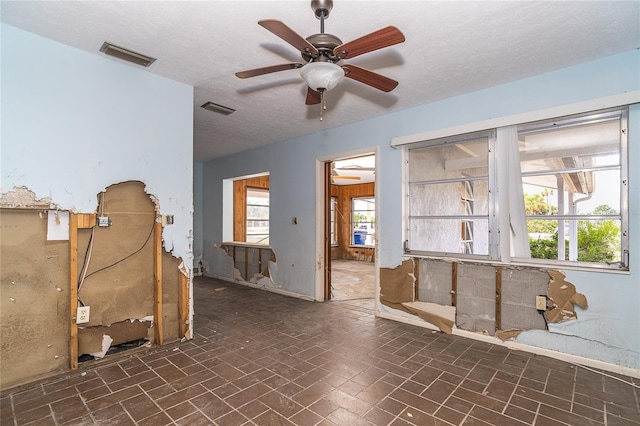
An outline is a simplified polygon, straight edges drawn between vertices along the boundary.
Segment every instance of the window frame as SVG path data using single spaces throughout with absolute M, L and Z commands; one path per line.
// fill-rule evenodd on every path
M 270 189 L 248 186 L 246 187 L 245 203 L 245 243 L 263 245 L 269 246 L 270 234 L 270 225 L 269 221 L 270 211 Z M 266 193 L 269 203 L 265 205 L 261 204 L 249 204 L 250 192 Z M 258 234 L 250 234 L 249 231 L 250 228 L 249 223 L 251 221 L 267 222 L 267 232 Z M 267 212 L 267 219 L 249 217 L 249 207 L 255 207 L 266 208 Z M 250 235 L 253 236 L 265 236 L 257 242 L 249 242 L 248 240 Z
M 403 207 L 404 233 L 404 252 L 409 255 L 420 257 L 447 258 L 464 260 L 469 259 L 482 262 L 516 264 L 566 268 L 571 269 L 597 270 L 629 272 L 629 210 L 628 198 L 629 194 L 628 175 L 628 106 L 618 107 L 560 117 L 470 133 L 406 144 L 403 151 L 404 175 L 403 191 L 404 199 Z M 620 262 L 608 263 L 589 262 L 574 260 L 562 260 L 519 257 L 509 255 L 511 249 L 510 236 L 500 235 L 500 227 L 510 223 L 500 216 L 500 207 L 504 207 L 502 215 L 509 214 L 509 206 L 501 206 L 499 197 L 500 185 L 498 175 L 506 158 L 504 153 L 510 149 L 503 149 L 503 153 L 497 153 L 498 144 L 505 141 L 494 135 L 504 129 L 512 128 L 521 129 L 533 129 L 560 123 L 571 125 L 572 120 L 582 124 L 590 117 L 597 119 L 600 114 L 604 120 L 620 120 L 619 153 L 620 189 L 620 206 L 611 206 L 618 210 L 621 229 L 620 254 Z M 488 178 L 489 192 L 489 254 L 471 254 L 411 249 L 412 237 L 410 188 L 410 150 L 445 146 L 449 144 L 464 142 L 492 132 L 494 136 L 489 138 Z M 576 215 L 575 221 L 583 218 L 596 219 L 595 215 Z M 553 219 L 566 218 L 567 214 L 552 217 Z M 520 171 L 520 181 L 527 174 Z
M 330 199 L 330 244 L 332 247 L 336 247 L 339 245 L 338 238 L 338 232 L 336 216 L 338 213 L 337 205 L 338 205 L 338 196 L 331 196 Z
M 351 197 L 350 202 L 351 207 L 350 222 L 350 246 L 357 247 L 364 247 L 371 248 L 375 246 L 375 225 L 376 207 L 376 203 L 375 196 L 361 196 L 357 197 Z M 357 212 L 371 212 L 372 214 L 373 221 L 369 220 L 365 222 L 370 225 L 370 230 L 371 228 L 374 232 L 369 234 L 368 230 L 366 235 L 372 235 L 372 244 L 355 244 L 355 235 L 354 216 Z M 365 200 L 373 205 L 372 209 L 362 210 L 363 209 L 355 210 L 355 201 L 363 201 Z M 359 222 L 358 224 L 363 223 Z M 365 239 L 366 242 L 366 236 Z

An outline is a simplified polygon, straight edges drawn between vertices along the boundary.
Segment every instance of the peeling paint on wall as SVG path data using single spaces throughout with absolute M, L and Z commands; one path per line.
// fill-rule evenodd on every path
M 51 198 L 48 197 L 38 198 L 35 193 L 26 187 L 22 186 L 23 187 L 16 187 L 11 191 L 0 194 L 0 208 L 32 208 L 55 209 L 59 209 L 59 206 L 52 202 Z

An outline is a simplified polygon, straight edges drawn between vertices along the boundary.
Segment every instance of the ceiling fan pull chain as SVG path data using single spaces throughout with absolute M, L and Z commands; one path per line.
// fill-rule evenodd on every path
M 326 102 L 324 96 L 324 94 L 325 90 L 320 89 L 321 101 L 320 106 L 321 104 L 320 117 L 320 121 L 323 121 L 323 112 L 326 108 Z

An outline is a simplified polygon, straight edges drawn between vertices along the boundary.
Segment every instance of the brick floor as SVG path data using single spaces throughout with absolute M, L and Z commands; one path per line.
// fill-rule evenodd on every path
M 195 303 L 195 338 L 188 342 L 171 344 L 92 365 L 83 362 L 81 370 L 4 392 L 0 396 L 0 425 L 343 425 L 347 426 L 368 425 L 640 425 L 640 379 L 618 376 L 614 378 L 560 361 L 373 317 L 371 301 L 313 303 L 205 278 L 197 278 L 194 283 Z

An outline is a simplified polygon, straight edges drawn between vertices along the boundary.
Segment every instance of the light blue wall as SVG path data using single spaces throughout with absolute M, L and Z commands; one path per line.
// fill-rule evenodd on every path
M 165 248 L 184 260 L 187 267 L 191 268 L 191 240 L 193 200 L 193 90 L 190 86 L 154 75 L 142 68 L 114 60 L 98 53 L 91 54 L 15 28 L 2 23 L 1 30 L 1 105 L 2 109 L 1 150 L 1 193 L 23 186 L 34 192 L 38 198 L 48 197 L 61 208 L 84 213 L 94 212 L 97 206 L 97 194 L 110 185 L 131 180 L 143 181 L 146 192 L 156 197 L 161 213 L 174 215 L 175 225 L 164 227 L 163 234 Z
M 380 267 L 394 267 L 402 261 L 402 178 L 401 149 L 390 148 L 391 138 L 594 99 L 640 89 L 640 53 L 634 50 L 549 73 L 390 114 L 384 116 L 212 161 L 204 165 L 204 195 L 203 250 L 205 261 L 213 262 L 215 253 L 213 247 L 222 240 L 222 179 L 268 171 L 271 178 L 271 244 L 277 256 L 278 271 L 273 278 L 285 290 L 313 297 L 317 262 L 315 256 L 316 198 L 315 165 L 316 159 L 354 150 L 377 147 L 378 165 L 376 173 L 378 184 L 378 251 Z M 545 332 L 521 335 L 522 341 L 538 346 L 640 369 L 640 277 L 637 272 L 640 265 L 640 228 L 638 224 L 640 207 L 640 150 L 639 111 L 636 105 L 631 111 L 630 154 L 630 192 L 632 269 L 629 275 L 568 271 L 568 277 L 589 300 L 589 310 L 578 313 L 578 320 L 558 331 L 574 335 L 570 337 Z M 291 226 L 291 216 L 298 216 L 299 226 Z

